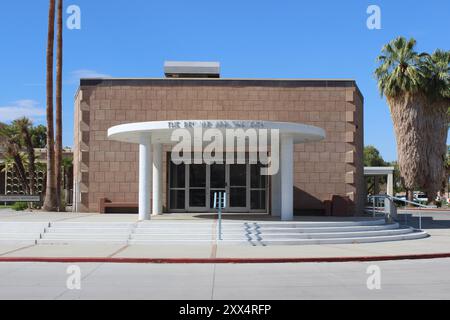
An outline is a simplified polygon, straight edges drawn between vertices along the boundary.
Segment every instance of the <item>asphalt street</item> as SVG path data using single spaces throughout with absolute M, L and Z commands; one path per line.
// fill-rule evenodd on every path
M 314 263 L 292 264 L 101 264 L 95 263 L 77 264 L 47 263 L 0 263 L 0 299 L 183 299 L 200 299 L 204 300 L 221 299 L 396 299 L 450 299 L 450 259 L 436 259 L 434 260 L 412 260 L 369 263 Z

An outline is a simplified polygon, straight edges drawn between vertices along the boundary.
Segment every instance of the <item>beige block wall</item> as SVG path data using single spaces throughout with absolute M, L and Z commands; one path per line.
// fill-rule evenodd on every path
M 79 211 L 98 211 L 99 198 L 106 197 L 113 201 L 138 202 L 138 162 L 137 145 L 107 140 L 107 129 L 118 124 L 146 121 L 169 120 L 219 119 L 283 121 L 304 123 L 324 128 L 328 137 L 323 142 L 295 145 L 295 211 L 323 210 L 323 201 L 331 199 L 332 195 L 350 196 L 355 202 L 355 212 L 360 212 L 363 204 L 363 167 L 362 163 L 363 143 L 363 99 L 353 81 L 331 82 L 324 81 L 204 80 L 177 80 L 161 79 L 156 80 L 106 80 L 98 84 L 82 83 L 75 102 L 75 181 L 79 184 L 80 196 Z M 351 172 L 353 177 L 352 182 L 346 178 Z M 164 190 L 168 178 L 164 173 Z M 165 206 L 167 201 L 165 192 L 164 197 Z

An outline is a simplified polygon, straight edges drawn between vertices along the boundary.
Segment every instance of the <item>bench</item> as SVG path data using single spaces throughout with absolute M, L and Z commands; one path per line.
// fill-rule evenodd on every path
M 111 202 L 109 199 L 105 198 L 100 198 L 99 201 L 99 212 L 103 214 L 107 212 L 107 208 L 129 208 L 138 209 L 138 203 L 130 202 Z

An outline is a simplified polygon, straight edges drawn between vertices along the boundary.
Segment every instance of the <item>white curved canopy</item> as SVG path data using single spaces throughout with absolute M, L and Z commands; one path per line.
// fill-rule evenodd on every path
M 298 123 L 248 120 L 176 120 L 172 121 L 160 121 L 144 122 L 124 124 L 112 127 L 108 131 L 108 138 L 115 141 L 134 143 L 140 143 L 143 137 L 151 137 L 153 143 L 159 143 L 170 144 L 174 143 L 171 139 L 172 132 L 177 129 L 186 129 L 193 130 L 197 128 L 208 129 L 218 129 L 224 133 L 228 129 L 241 129 L 245 130 L 250 129 L 278 129 L 280 136 L 292 136 L 294 143 L 314 142 L 323 140 L 326 136 L 325 132 L 322 128 Z

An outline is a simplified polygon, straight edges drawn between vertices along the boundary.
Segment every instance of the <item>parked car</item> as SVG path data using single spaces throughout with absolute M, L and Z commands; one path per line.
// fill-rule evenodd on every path
M 414 201 L 422 204 L 428 204 L 429 200 L 427 195 L 424 193 L 418 193 L 414 195 Z

